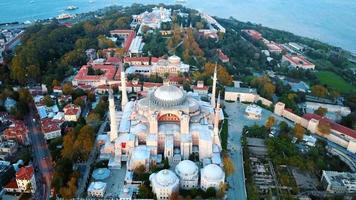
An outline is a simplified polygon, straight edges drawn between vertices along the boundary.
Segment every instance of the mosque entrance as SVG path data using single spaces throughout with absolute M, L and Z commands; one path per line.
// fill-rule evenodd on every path
M 179 117 L 173 114 L 169 113 L 159 116 L 158 121 L 161 122 L 180 122 L 180 121 Z

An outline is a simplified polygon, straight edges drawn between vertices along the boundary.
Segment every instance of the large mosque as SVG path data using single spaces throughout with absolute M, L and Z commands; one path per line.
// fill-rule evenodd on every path
M 220 107 L 220 94 L 217 102 L 215 98 L 211 98 L 211 102 L 205 102 L 199 99 L 199 97 L 193 93 L 187 92 L 177 86 L 166 84 L 150 91 L 146 97 L 135 101 L 128 101 L 126 90 L 126 83 L 125 74 L 123 71 L 121 75 L 122 80 L 121 111 L 117 111 L 112 92 L 109 92 L 109 103 L 110 125 L 111 129 L 108 135 L 105 145 L 102 147 L 100 157 L 109 160 L 109 168 L 116 169 L 121 167 L 121 165 L 126 163 L 128 170 L 133 170 L 137 167 L 142 165 L 149 169 L 150 163 L 161 163 L 163 159 L 168 159 L 171 166 L 179 165 L 176 171 L 181 179 L 181 186 L 184 188 L 192 188 L 197 187 L 199 172 L 198 167 L 187 162 L 179 164 L 181 161 L 188 160 L 191 154 L 198 155 L 200 162 L 206 166 L 213 165 L 220 168 L 222 166 L 220 154 L 221 150 L 221 146 L 219 132 L 219 122 L 223 117 Z M 182 178 L 181 170 L 187 170 L 192 173 L 189 178 Z M 216 70 L 215 70 L 213 82 L 213 92 L 212 97 L 215 97 L 216 88 Z M 157 174 L 160 176 L 174 174 L 172 171 L 166 171 Z M 151 178 L 152 186 L 159 185 L 152 182 L 156 179 L 154 174 Z M 183 169 L 190 165 L 194 169 Z M 168 183 L 177 184 L 175 181 L 171 180 Z M 226 176 L 221 176 L 219 181 L 223 180 Z

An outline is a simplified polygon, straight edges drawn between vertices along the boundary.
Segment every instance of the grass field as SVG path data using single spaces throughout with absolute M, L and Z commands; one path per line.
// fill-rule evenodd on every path
M 355 89 L 352 85 L 348 83 L 341 77 L 333 72 L 327 71 L 320 71 L 316 73 L 317 78 L 320 80 L 321 84 L 324 84 L 331 88 L 333 88 L 341 93 L 350 93 L 353 91 L 355 91 Z

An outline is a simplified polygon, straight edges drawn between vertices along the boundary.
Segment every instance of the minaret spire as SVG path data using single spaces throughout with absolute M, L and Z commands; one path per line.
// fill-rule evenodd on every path
M 109 109 L 110 123 L 110 127 L 109 138 L 112 143 L 117 137 L 118 135 L 118 128 L 116 118 L 116 112 L 114 99 L 113 94 L 113 92 L 111 88 L 109 91 Z
M 219 91 L 217 103 L 215 110 L 214 121 L 214 127 L 213 131 L 214 133 L 213 144 L 214 144 L 218 145 L 221 150 L 221 143 L 219 133 L 219 128 L 220 112 L 220 93 Z
M 125 105 L 127 104 L 128 100 L 127 94 L 126 83 L 126 79 L 124 70 L 122 70 L 121 73 L 121 90 L 122 88 L 121 102 L 122 110 L 123 110 Z
M 215 66 L 213 78 L 213 85 L 211 97 L 211 106 L 214 107 L 215 107 L 215 104 L 216 90 L 217 74 L 217 63 L 215 63 Z

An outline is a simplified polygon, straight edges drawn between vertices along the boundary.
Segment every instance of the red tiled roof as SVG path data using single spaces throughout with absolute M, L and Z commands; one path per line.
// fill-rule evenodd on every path
M 125 57 L 124 60 L 124 62 L 149 62 L 149 59 L 151 58 L 147 57 Z
M 60 86 L 53 86 L 53 90 L 62 90 L 62 87 Z
M 44 133 L 48 133 L 56 131 L 61 130 L 60 124 L 61 122 L 59 121 L 47 118 L 43 120 L 41 120 L 41 126 L 42 130 Z
M 115 64 L 120 64 L 121 63 L 121 59 L 116 57 L 110 57 L 112 56 L 108 57 L 106 60 L 106 63 Z
M 143 87 L 158 87 L 164 85 L 162 83 L 158 83 L 148 82 L 144 82 L 143 85 Z
M 24 122 L 19 120 L 15 120 L 13 123 L 13 125 L 7 128 L 4 132 L 4 137 L 7 139 L 14 139 L 21 140 L 21 142 L 25 142 L 25 138 L 27 138 L 27 136 L 28 132 L 29 132 L 27 127 L 24 123 Z
M 77 115 L 78 112 L 80 112 L 80 107 L 74 104 L 67 104 L 63 109 L 65 115 Z
M 32 178 L 34 171 L 33 167 L 30 165 L 31 166 L 26 166 L 19 169 L 19 170 L 16 174 L 16 179 L 23 180 L 30 180 Z
M 320 116 L 316 114 L 308 113 L 304 115 L 303 114 L 303 118 L 307 119 L 308 120 L 314 119 L 318 120 L 322 123 L 326 123 L 330 124 L 331 128 L 332 129 L 342 133 L 351 137 L 356 138 L 356 131 L 344 126 L 337 123 L 325 117 Z
M 109 32 L 111 33 L 109 34 L 113 35 L 117 34 L 118 35 L 125 35 L 125 39 L 123 47 L 125 51 L 126 52 L 127 52 L 136 34 L 135 33 L 133 30 L 113 30 Z
M 282 51 L 283 49 L 283 47 L 279 44 L 272 41 L 273 42 L 267 43 L 266 44 L 267 48 L 271 51 Z
M 151 57 L 151 63 L 157 63 L 159 60 L 159 58 L 155 57 Z
M 256 40 L 261 40 L 262 38 L 262 34 L 255 30 L 251 29 L 244 29 L 246 30 L 241 30 L 246 33 L 251 37 Z
M 89 65 L 83 65 L 77 74 L 74 78 L 75 80 L 82 81 L 98 81 L 102 79 L 111 80 L 113 80 L 116 72 L 116 68 L 114 65 L 97 64 L 93 64 Z M 91 67 L 94 69 L 99 69 L 105 72 L 101 75 L 88 75 L 88 68 Z
M 193 88 L 191 89 L 196 90 L 204 90 L 204 91 L 209 89 L 209 87 L 207 86 L 199 87 L 195 85 L 191 87 Z
M 292 63 L 294 63 L 296 65 L 301 65 L 303 66 L 312 65 L 314 64 L 309 61 L 305 59 L 305 57 L 298 55 L 289 55 L 285 54 L 287 55 L 283 55 L 286 59 Z
M 7 183 L 4 187 L 4 188 L 13 189 L 17 189 L 18 187 L 16 180 L 17 179 L 13 179 Z

